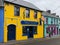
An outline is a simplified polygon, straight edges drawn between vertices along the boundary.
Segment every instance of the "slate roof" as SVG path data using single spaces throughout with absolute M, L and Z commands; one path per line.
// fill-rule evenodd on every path
M 34 9 L 42 11 L 39 9 L 39 8 L 32 4 L 32 3 L 21 0 L 5 0 L 5 1 L 13 3 L 24 6 Z
M 3 0 L 0 0 L 0 7 L 3 6 Z
M 45 11 L 43 12 L 42 13 L 43 16 L 47 16 L 56 18 L 60 18 L 56 16 L 58 15 L 54 15 L 49 13 Z

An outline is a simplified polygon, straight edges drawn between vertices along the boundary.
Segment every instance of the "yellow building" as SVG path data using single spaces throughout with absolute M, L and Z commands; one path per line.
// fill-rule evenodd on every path
M 32 4 L 25 1 L 19 0 L 15 0 L 17 1 L 12 0 L 8 1 L 10 0 L 5 0 L 4 3 L 4 42 L 6 42 L 10 40 L 26 40 L 30 38 L 43 38 L 43 21 L 41 20 L 42 16 L 41 14 L 43 12 L 39 10 L 40 9 L 36 7 Z

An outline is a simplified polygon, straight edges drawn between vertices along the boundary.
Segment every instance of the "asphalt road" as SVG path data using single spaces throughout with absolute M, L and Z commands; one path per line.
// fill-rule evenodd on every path
M 0 45 L 60 45 L 60 37 L 58 38 L 49 38 L 37 39 L 30 39 L 22 41 L 13 41 L 15 40 L 11 41 L 10 41 L 6 43 L 0 43 Z
M 38 39 L 36 40 L 32 40 L 21 42 L 20 42 L 16 44 L 10 44 L 13 45 L 60 45 L 60 38 L 55 38 L 53 39 L 43 39 L 45 40 L 41 39 L 43 40 Z

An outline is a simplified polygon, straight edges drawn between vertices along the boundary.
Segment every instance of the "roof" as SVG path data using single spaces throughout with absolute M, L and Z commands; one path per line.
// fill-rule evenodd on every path
M 4 0 L 8 2 L 9 2 L 20 5 L 28 7 L 34 9 L 42 11 L 39 9 L 39 8 L 32 4 L 32 3 L 21 0 Z
M 0 0 L 0 7 L 3 6 L 3 0 Z
M 43 17 L 44 16 L 47 16 L 56 18 L 60 18 L 56 16 L 58 15 L 54 15 L 44 11 L 45 12 L 42 12 Z

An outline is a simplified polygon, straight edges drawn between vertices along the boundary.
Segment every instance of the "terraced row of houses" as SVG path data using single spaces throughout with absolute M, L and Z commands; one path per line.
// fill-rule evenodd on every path
M 6 42 L 12 40 L 26 40 L 30 38 L 35 38 L 33 39 L 37 38 L 41 38 L 48 37 L 58 36 L 60 33 L 60 22 L 59 24 L 60 20 L 59 16 L 57 16 L 54 14 L 52 14 L 47 11 L 41 11 L 39 8 L 32 4 L 28 2 L 21 0 L 3 0 L 5 1 L 1 0 L 0 1 L 0 20 L 1 18 L 0 23 L 0 42 Z
M 51 13 L 51 11 L 49 10 L 47 11 L 42 13 L 42 14 L 45 18 L 44 25 L 44 37 L 51 37 L 58 36 L 60 34 L 60 30 L 59 19 L 60 19 L 58 15 L 55 14 L 57 13 Z

